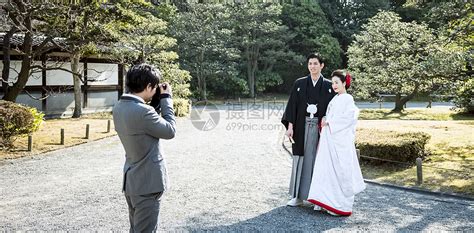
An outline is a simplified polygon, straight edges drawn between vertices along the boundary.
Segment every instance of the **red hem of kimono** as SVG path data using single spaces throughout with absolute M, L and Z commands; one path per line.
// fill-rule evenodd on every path
M 349 216 L 353 213 L 351 212 L 347 212 L 338 210 L 332 207 L 320 202 L 313 199 L 308 199 L 308 201 L 325 209 L 335 213 L 342 216 Z

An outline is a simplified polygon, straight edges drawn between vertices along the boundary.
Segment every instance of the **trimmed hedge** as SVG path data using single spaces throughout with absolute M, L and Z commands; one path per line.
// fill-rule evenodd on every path
M 0 100 L 0 147 L 5 148 L 11 148 L 16 137 L 22 135 L 31 133 L 37 131 L 43 121 L 44 114 L 38 111 L 34 108 L 27 107 L 23 105 L 17 104 L 13 102 Z
M 356 147 L 359 149 L 362 156 L 366 156 L 392 160 L 402 162 L 415 163 L 417 157 L 425 157 L 428 153 L 425 147 L 431 135 L 421 132 L 409 132 L 405 133 L 371 129 L 358 129 L 356 136 Z M 364 159 L 374 163 L 385 163 L 387 162 L 378 161 L 371 159 Z

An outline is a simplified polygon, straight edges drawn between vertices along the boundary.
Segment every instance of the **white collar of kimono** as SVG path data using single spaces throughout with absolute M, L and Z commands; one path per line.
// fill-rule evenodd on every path
M 319 77 L 317 80 L 313 80 L 311 77 L 312 84 L 313 82 L 313 87 L 317 86 L 316 85 L 316 84 L 322 76 L 321 73 Z

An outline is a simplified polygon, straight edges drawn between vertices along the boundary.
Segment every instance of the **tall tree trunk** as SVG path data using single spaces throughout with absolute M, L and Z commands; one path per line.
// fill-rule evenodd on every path
M 248 80 L 248 84 L 250 93 L 250 97 L 253 98 L 255 97 L 255 90 L 254 86 L 255 80 L 254 73 L 253 75 L 251 64 L 248 64 L 247 72 Z
M 197 90 L 199 94 L 199 97 L 198 95 L 199 100 L 201 100 L 205 97 L 203 97 L 202 88 L 202 76 L 201 78 L 199 70 L 196 70 L 197 84 Z
M 404 107 L 404 104 L 407 102 L 402 102 L 401 94 L 397 93 L 399 94 L 396 94 L 395 104 L 395 108 L 391 111 L 394 112 L 399 112 L 403 111 Z
M 82 93 L 81 88 L 81 84 L 82 82 L 80 77 L 78 74 L 80 73 L 79 69 L 80 53 L 78 52 L 74 52 L 71 57 L 71 71 L 73 72 L 74 88 L 74 98 L 75 104 L 74 111 L 72 117 L 73 118 L 80 118 L 82 114 L 82 100 L 81 95 Z
M 10 69 L 10 40 L 14 33 L 17 27 L 13 27 L 4 35 L 3 40 L 3 60 L 2 79 L 3 79 L 2 84 L 3 91 L 4 95 L 7 95 L 9 90 L 9 84 L 8 84 Z
M 404 97 L 402 97 L 400 93 L 398 93 L 396 94 L 395 107 L 392 111 L 393 112 L 400 112 L 404 110 L 404 105 L 409 101 L 414 98 L 417 92 L 418 92 L 419 84 L 415 84 L 415 89 L 408 95 Z
M 257 96 L 256 83 L 257 79 L 256 74 L 258 70 L 258 53 L 257 51 L 254 55 L 252 67 L 252 84 L 254 92 L 253 98 Z
M 250 94 L 251 98 L 257 97 L 256 96 L 256 75 L 258 68 L 259 49 L 258 45 L 254 45 L 247 49 L 248 67 L 247 71 L 248 75 L 248 83 L 250 91 Z
M 202 89 L 202 78 L 200 76 L 199 71 L 195 72 L 197 73 L 196 78 L 197 76 L 197 87 L 199 95 L 199 97 L 197 97 L 201 99 L 203 98 Z
M 15 102 L 18 96 L 25 87 L 30 75 L 30 68 L 33 61 L 33 57 L 32 50 L 33 39 L 31 31 L 31 18 L 26 18 L 24 22 L 26 27 L 27 25 L 27 30 L 24 36 L 23 46 L 22 44 L 24 54 L 22 55 L 22 59 L 21 68 L 17 80 L 12 87 L 9 88 L 8 93 L 5 94 L 3 98 L 5 100 Z
M 203 74 L 202 81 L 202 86 L 203 84 L 202 89 L 203 87 L 202 91 L 202 95 L 204 99 L 204 100 L 207 104 L 207 87 L 206 78 Z
M 250 93 L 250 97 L 253 98 L 255 97 L 255 79 L 253 70 L 253 63 L 254 65 L 253 57 L 251 54 L 250 48 L 248 46 L 246 49 L 247 67 L 247 71 L 248 85 Z
M 201 96 L 202 100 L 206 102 L 207 104 L 207 100 L 206 83 L 206 77 L 203 68 L 204 59 L 205 53 L 204 55 L 204 50 L 201 50 L 200 56 L 199 75 L 198 82 L 199 89 Z

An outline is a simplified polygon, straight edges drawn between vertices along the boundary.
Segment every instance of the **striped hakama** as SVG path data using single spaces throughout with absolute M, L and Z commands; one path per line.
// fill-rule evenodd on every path
M 319 137 L 318 119 L 317 117 L 311 118 L 306 116 L 305 125 L 304 150 L 304 156 L 293 155 L 293 161 L 291 177 L 290 182 L 289 192 L 292 198 L 296 197 L 303 200 L 307 199 L 312 179 L 314 165 Z

